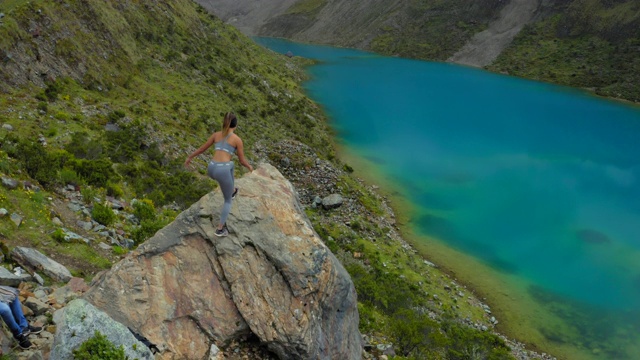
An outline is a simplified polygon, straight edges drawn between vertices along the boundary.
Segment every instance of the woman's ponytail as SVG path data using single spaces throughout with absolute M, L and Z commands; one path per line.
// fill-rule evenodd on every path
M 232 124 L 232 120 L 236 120 L 237 123 L 236 116 L 231 112 L 227 112 L 224 117 L 223 123 L 222 134 L 223 137 L 226 137 L 228 134 Z

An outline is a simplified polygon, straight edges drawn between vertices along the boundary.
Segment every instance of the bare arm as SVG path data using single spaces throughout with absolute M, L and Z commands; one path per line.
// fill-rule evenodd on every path
M 246 159 L 244 155 L 243 144 L 242 140 L 238 137 L 238 142 L 236 145 L 238 158 L 241 165 L 245 167 L 251 172 L 253 171 L 253 168 Z
M 184 164 L 186 168 L 187 167 L 188 167 L 192 159 L 197 156 L 201 154 L 205 151 L 214 143 L 215 133 L 213 133 L 209 138 L 201 147 L 196 150 L 190 155 L 189 155 Z

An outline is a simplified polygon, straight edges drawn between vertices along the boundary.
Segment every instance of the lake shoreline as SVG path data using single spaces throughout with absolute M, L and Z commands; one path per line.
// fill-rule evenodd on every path
M 415 212 L 412 208 L 412 204 L 400 195 L 396 188 L 389 184 L 382 174 L 379 174 L 367 160 L 347 150 L 346 146 L 338 145 L 338 158 L 355 169 L 354 175 L 360 177 L 363 182 L 375 188 L 377 193 L 386 201 L 392 212 L 391 216 L 396 219 L 396 228 L 402 239 L 415 250 L 421 258 L 432 263 L 443 273 L 452 280 L 462 285 L 475 297 L 478 302 L 485 304 L 491 309 L 491 313 L 499 321 L 495 328 L 491 331 L 505 340 L 514 351 L 524 354 L 525 358 L 554 359 L 563 360 L 564 358 L 551 353 L 552 351 L 537 343 L 519 338 L 504 328 L 505 324 L 502 319 L 507 318 L 507 314 L 502 312 L 499 305 L 480 287 L 472 280 L 460 278 L 454 269 L 429 255 L 424 243 L 419 240 L 425 237 L 415 233 L 410 224 L 412 216 Z

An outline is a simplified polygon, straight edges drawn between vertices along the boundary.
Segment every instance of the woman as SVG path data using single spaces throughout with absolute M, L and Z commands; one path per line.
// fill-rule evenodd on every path
M 19 290 L 12 287 L 4 286 L 0 286 L 0 315 L 13 334 L 14 339 L 18 342 L 21 348 L 26 349 L 32 345 L 27 336 L 30 334 L 37 334 L 42 331 L 42 327 L 31 326 L 29 324 L 24 316 L 20 302 L 18 298 Z
M 215 233 L 216 236 L 228 236 L 228 231 L 226 221 L 231 208 L 232 199 L 236 196 L 238 189 L 234 187 L 234 164 L 231 159 L 233 154 L 237 152 L 239 162 L 250 171 L 254 171 L 252 167 L 247 161 L 244 155 L 242 138 L 233 133 L 237 127 L 237 118 L 233 113 L 229 112 L 224 115 L 222 131 L 214 132 L 204 144 L 190 155 L 188 157 L 185 162 L 185 166 L 188 167 L 193 158 L 201 154 L 213 144 L 215 150 L 213 158 L 208 165 L 208 175 L 213 179 L 217 181 L 222 191 L 224 198 L 224 203 L 219 223 Z

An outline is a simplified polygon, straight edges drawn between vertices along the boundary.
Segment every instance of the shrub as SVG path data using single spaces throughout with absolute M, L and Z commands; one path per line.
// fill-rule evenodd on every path
M 65 241 L 64 236 L 65 238 L 65 234 L 63 230 L 61 229 L 56 229 L 51 235 L 52 239 L 56 241 L 61 243 Z
M 61 85 L 57 82 L 53 82 L 48 84 L 46 89 L 44 90 L 44 94 L 47 99 L 52 102 L 56 100 L 61 89 Z
M 78 185 L 81 183 L 81 179 L 75 171 L 71 169 L 65 168 L 64 168 L 59 171 L 59 175 L 60 183 L 64 185 L 70 184 L 74 185 Z
M 59 169 L 53 159 L 40 143 L 31 143 L 17 139 L 17 144 L 12 152 L 7 151 L 11 156 L 19 160 L 22 166 L 31 177 L 45 186 L 55 183 L 57 179 L 57 170 Z
M 94 160 L 76 160 L 73 166 L 76 171 L 88 184 L 100 187 L 105 187 L 107 183 L 115 174 L 112 168 L 112 164 L 110 160 L 105 158 Z
M 106 186 L 107 195 L 110 196 L 117 198 L 121 197 L 124 195 L 124 191 L 122 189 L 119 184 L 109 181 Z
M 123 360 L 127 359 L 122 344 L 118 347 L 112 343 L 102 334 L 98 331 L 96 331 L 93 337 L 81 344 L 78 348 L 73 351 L 74 360 Z
M 87 204 L 91 204 L 98 195 L 98 191 L 95 189 L 91 187 L 87 186 L 81 188 L 80 192 L 83 198 L 83 201 Z
M 444 336 L 439 332 L 439 324 L 435 321 L 430 319 L 427 315 L 419 314 L 412 310 L 406 309 L 400 309 L 392 318 L 391 323 L 391 327 L 394 338 L 394 345 L 397 351 L 404 356 L 421 355 L 430 352 L 430 349 L 435 349 L 442 346 L 446 343 Z
M 131 233 L 131 237 L 137 245 L 143 242 L 155 234 L 159 230 L 163 228 L 166 224 L 164 221 L 158 219 L 154 220 L 142 220 L 140 226 L 134 229 Z
M 103 148 L 101 142 L 94 139 L 90 139 L 86 132 L 77 132 L 72 135 L 71 141 L 65 146 L 65 150 L 77 158 L 82 159 L 97 159 L 103 156 Z
M 126 163 L 136 158 L 141 152 L 141 147 L 146 136 L 143 126 L 139 122 L 135 122 L 130 125 L 125 126 L 122 130 L 105 133 L 105 138 L 110 158 L 117 162 Z
M 116 245 L 112 247 L 112 250 L 115 255 L 124 255 L 128 253 L 128 249 Z
M 156 218 L 156 214 L 154 206 L 152 201 L 148 199 L 144 199 L 134 203 L 133 206 L 134 210 L 133 213 L 141 222 L 145 220 L 149 220 L 154 221 Z
M 49 112 L 48 111 L 48 104 L 46 102 L 42 101 L 38 103 L 37 108 L 39 110 L 45 113 Z
M 108 205 L 104 205 L 97 203 L 93 207 L 91 214 L 92 218 L 99 223 L 106 226 L 110 225 L 116 220 L 116 216 L 112 209 Z

